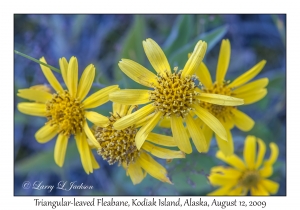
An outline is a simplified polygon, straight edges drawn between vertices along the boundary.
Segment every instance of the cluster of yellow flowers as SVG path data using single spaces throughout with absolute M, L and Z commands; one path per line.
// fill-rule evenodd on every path
M 264 161 L 266 149 L 265 143 L 260 139 L 253 136 L 248 136 L 245 141 L 244 156 L 244 162 L 234 154 L 234 142 L 230 130 L 235 126 L 243 131 L 250 131 L 254 125 L 254 120 L 237 108 L 238 105 L 255 103 L 267 94 L 268 77 L 250 82 L 263 68 L 266 61 L 261 61 L 252 68 L 231 82 L 224 80 L 229 65 L 231 48 L 229 40 L 222 41 L 216 72 L 216 81 L 213 82 L 208 69 L 202 61 L 206 52 L 207 44 L 202 41 L 198 42 L 182 70 L 175 67 L 173 72 L 163 51 L 157 43 L 151 39 L 147 39 L 143 44 L 146 55 L 157 74 L 153 73 L 141 65 L 131 60 L 123 59 L 119 62 L 119 67 L 126 75 L 136 82 L 150 89 L 120 89 L 118 85 L 109 86 L 87 96 L 93 83 L 95 75 L 95 67 L 91 64 L 86 67 L 78 81 L 78 60 L 72 56 L 68 62 L 64 57 L 58 60 L 65 88 L 57 80 L 50 68 L 41 64 L 41 68 L 46 78 L 54 90 L 54 93 L 42 86 L 34 86 L 27 89 L 20 89 L 17 96 L 34 102 L 22 102 L 18 104 L 18 109 L 23 113 L 47 118 L 45 125 L 36 132 L 35 137 L 39 143 L 46 143 L 58 135 L 54 150 L 54 160 L 58 166 L 63 167 L 69 137 L 74 136 L 84 170 L 88 174 L 100 167 L 91 150 L 96 149 L 98 154 L 110 164 L 118 163 L 124 168 L 134 184 L 138 184 L 143 180 L 147 173 L 158 180 L 172 184 L 167 174 L 167 170 L 150 155 L 165 159 L 184 158 L 186 154 L 192 153 L 191 138 L 198 152 L 204 153 L 208 152 L 211 140 L 214 132 L 219 149 L 216 156 L 235 168 L 219 166 L 213 167 L 209 176 L 210 184 L 221 187 L 209 195 L 246 195 L 250 189 L 251 195 L 265 195 L 274 194 L 278 191 L 279 183 L 266 179 L 273 174 L 272 166 L 278 157 L 278 147 L 275 143 L 270 144 L 271 151 L 270 158 Z M 104 116 L 94 111 L 89 110 L 100 106 L 109 101 L 114 102 L 110 116 Z M 173 136 L 168 136 L 152 132 L 157 125 L 170 128 Z M 137 105 L 148 104 L 139 109 Z M 45 59 L 41 57 L 40 62 L 46 63 Z M 257 157 L 256 152 L 257 142 L 259 147 Z M 89 127 L 87 120 L 94 125 Z

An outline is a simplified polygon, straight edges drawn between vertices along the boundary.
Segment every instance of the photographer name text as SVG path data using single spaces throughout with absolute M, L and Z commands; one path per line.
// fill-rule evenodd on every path
M 26 182 L 23 182 L 22 187 L 24 189 L 43 190 L 45 190 L 50 193 L 54 189 L 66 191 L 77 190 L 92 190 L 93 188 L 93 186 L 91 185 L 87 185 L 83 183 L 79 183 L 76 181 L 69 182 L 67 181 L 60 181 L 56 184 L 58 185 L 48 185 L 43 183 L 43 181 L 35 181 L 32 183 L 28 181 L 24 181 Z

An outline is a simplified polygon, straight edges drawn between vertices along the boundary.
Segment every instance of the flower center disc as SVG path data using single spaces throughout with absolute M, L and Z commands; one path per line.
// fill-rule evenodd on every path
M 167 72 L 165 75 L 161 75 L 157 76 L 158 85 L 154 89 L 154 90 L 150 92 L 150 98 L 154 103 L 155 108 L 156 106 L 156 111 L 162 112 L 164 116 L 170 117 L 171 116 L 175 116 L 179 117 L 180 116 L 184 118 L 192 108 L 191 107 L 193 103 L 196 99 L 195 96 L 199 94 L 195 90 L 197 86 L 195 84 L 196 76 L 189 76 L 185 77 L 181 76 L 181 70 L 180 72 L 171 74 Z
M 257 171 L 246 171 L 243 175 L 240 181 L 240 184 L 245 187 L 247 188 L 254 187 L 256 186 L 260 178 L 260 177 Z
M 132 127 L 132 126 L 122 130 L 117 130 L 113 129 L 113 125 L 115 121 L 122 117 L 117 114 L 111 114 L 110 120 L 110 124 L 106 127 L 95 127 L 95 136 L 97 140 L 100 144 L 101 148 L 97 151 L 99 155 L 101 155 L 104 160 L 107 160 L 110 165 L 114 164 L 115 162 L 119 162 L 119 166 L 122 163 L 126 163 L 127 165 L 132 162 L 134 162 L 139 155 L 139 152 L 135 144 L 135 137 L 138 130 Z
M 70 96 L 69 92 L 66 90 L 62 93 L 54 94 L 52 100 L 46 103 L 46 108 L 48 123 L 52 126 L 58 126 L 58 133 L 62 133 L 68 136 L 71 134 L 75 134 L 78 132 L 82 132 L 83 128 L 83 123 L 85 119 L 85 113 L 80 101 Z
M 232 116 L 231 110 L 236 108 L 237 107 L 229 106 L 223 106 L 209 103 L 200 101 L 200 105 L 201 107 L 206 109 L 207 110 L 217 118 L 226 121 L 226 119 L 230 119 Z M 223 95 L 232 96 L 232 92 L 230 88 L 229 87 L 228 88 L 226 83 L 220 85 L 220 84 L 215 83 L 211 88 L 207 89 L 205 88 L 201 90 L 206 93 L 220 94 Z

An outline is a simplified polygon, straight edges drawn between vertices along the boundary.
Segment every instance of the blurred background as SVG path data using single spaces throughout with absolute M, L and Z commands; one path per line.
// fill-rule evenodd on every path
M 171 68 L 178 66 L 181 70 L 187 60 L 187 54 L 192 51 L 196 43 L 200 39 L 204 40 L 209 44 L 204 60 L 208 67 L 214 80 L 221 40 L 225 38 L 230 40 L 231 46 L 231 59 L 226 79 L 231 80 L 242 74 L 264 58 L 268 63 L 256 78 L 269 77 L 268 93 L 266 97 L 255 104 L 239 107 L 243 111 L 253 118 L 256 123 L 253 129 L 248 132 L 242 132 L 235 128 L 232 130 L 235 143 L 235 151 L 242 158 L 245 137 L 250 134 L 259 137 L 267 143 L 272 142 L 278 144 L 280 151 L 278 160 L 274 167 L 274 173 L 270 179 L 280 183 L 280 188 L 277 195 L 286 195 L 286 36 L 286 15 L 280 15 L 135 15 L 14 15 L 14 49 L 37 59 L 44 56 L 50 65 L 59 68 L 58 59 L 65 56 L 68 61 L 71 56 L 76 56 L 79 63 L 79 74 L 88 64 L 93 63 L 96 68 L 95 86 L 91 92 L 108 85 L 119 84 L 121 88 L 140 88 L 138 84 L 132 81 L 123 74 L 118 67 L 118 61 L 122 58 L 129 58 L 153 70 L 143 51 L 142 40 L 152 38 L 161 46 L 170 62 Z M 54 161 L 53 154 L 55 139 L 45 144 L 39 144 L 34 137 L 35 132 L 46 122 L 45 118 L 26 115 L 19 112 L 16 107 L 19 102 L 27 101 L 16 96 L 18 89 L 26 88 L 39 84 L 48 84 L 38 64 L 14 53 L 14 191 L 14 195 L 204 195 L 216 189 L 209 184 L 207 177 L 211 167 L 224 163 L 215 158 L 217 148 L 216 141 L 212 140 L 211 148 L 207 154 L 199 154 L 194 147 L 193 153 L 180 160 L 174 159 L 170 164 L 163 160 L 157 160 L 168 169 L 169 176 L 174 185 L 163 183 L 148 175 L 140 184 L 134 186 L 124 169 L 116 164 L 111 166 L 94 152 L 96 158 L 101 167 L 92 174 L 87 175 L 82 168 L 78 151 L 72 137 L 69 142 L 65 162 L 63 168 L 58 167 Z M 66 191 L 54 189 L 50 192 L 46 190 L 22 189 L 23 181 L 42 181 L 44 185 L 56 185 L 60 181 L 74 181 L 78 184 L 93 185 L 93 190 L 74 190 Z M 111 109 L 111 103 L 108 103 L 95 110 L 107 116 Z M 266 158 L 271 150 L 267 146 Z M 61 75 L 54 73 L 61 82 Z M 161 129 L 156 129 L 157 132 L 167 132 Z

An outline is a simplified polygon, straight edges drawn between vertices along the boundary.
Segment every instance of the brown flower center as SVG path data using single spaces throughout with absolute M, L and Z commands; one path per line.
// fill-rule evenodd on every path
M 119 162 L 119 166 L 122 163 L 126 163 L 127 165 L 132 162 L 134 162 L 139 155 L 139 152 L 135 144 L 135 136 L 138 130 L 132 127 L 132 126 L 122 130 L 117 130 L 113 129 L 113 125 L 115 121 L 121 118 L 121 116 L 117 114 L 111 114 L 110 119 L 110 124 L 106 127 L 95 127 L 95 137 L 100 144 L 101 148 L 98 150 L 98 154 L 101 155 L 104 160 L 107 160 L 110 165 L 114 164 L 115 162 Z
M 171 117 L 169 116 L 175 116 L 179 117 L 180 116 L 184 118 L 192 108 L 191 109 L 192 103 L 196 101 L 196 97 L 198 94 L 195 90 L 197 86 L 195 83 L 196 77 L 194 76 L 189 76 L 183 77 L 181 74 L 182 70 L 177 73 L 166 73 L 165 75 L 161 75 L 157 76 L 158 86 L 154 87 L 154 90 L 150 92 L 150 99 L 155 103 L 153 103 L 156 108 L 156 112 L 157 111 L 163 112 L 163 116 Z
M 240 184 L 245 187 L 248 188 L 254 187 L 258 185 L 257 184 L 260 178 L 259 173 L 256 171 L 245 171 L 240 180 Z

